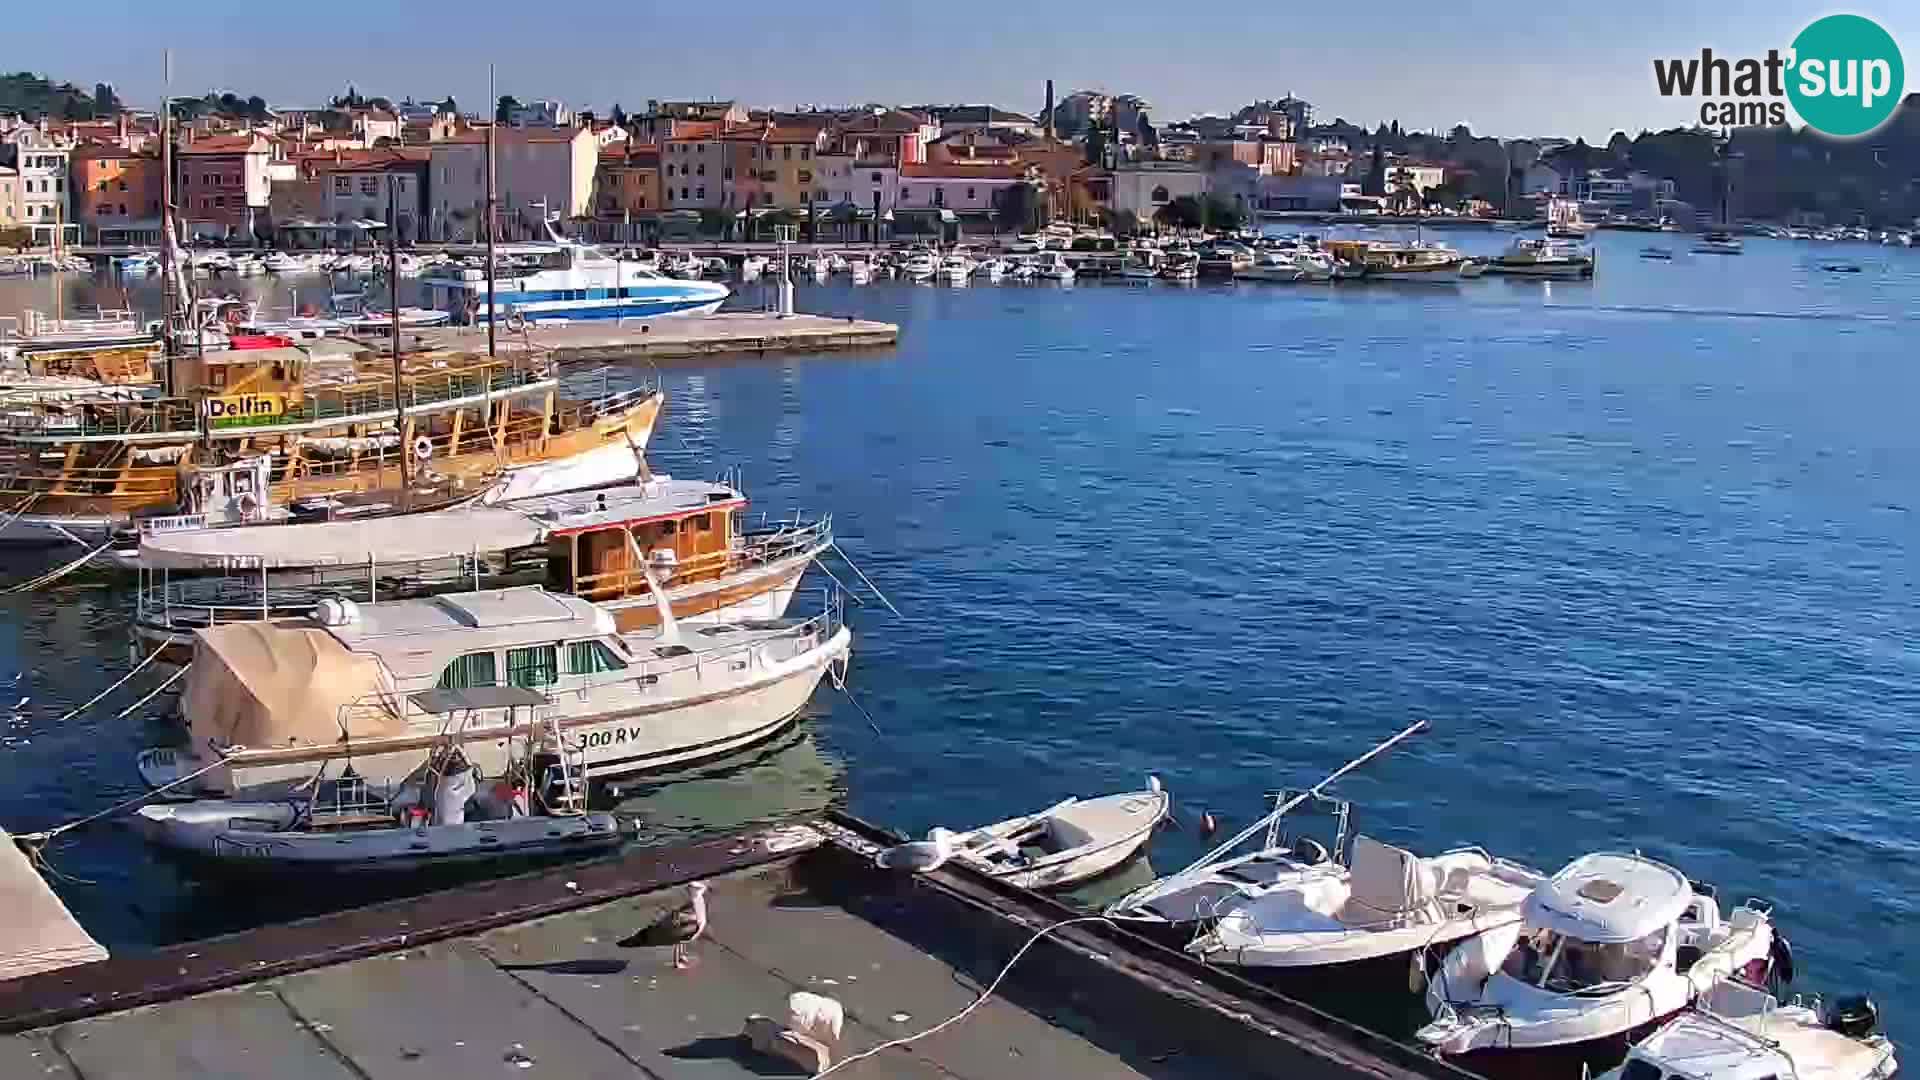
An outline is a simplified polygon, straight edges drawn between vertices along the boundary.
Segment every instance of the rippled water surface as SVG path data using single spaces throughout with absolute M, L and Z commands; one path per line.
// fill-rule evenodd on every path
M 863 816 L 909 829 L 974 823 L 1163 776 L 1190 819 L 1202 808 L 1244 823 L 1270 788 L 1308 783 L 1417 717 L 1435 729 L 1344 784 L 1362 830 L 1427 851 L 1468 842 L 1549 868 L 1590 849 L 1640 849 L 1720 887 L 1723 900 L 1769 897 L 1815 986 L 1876 992 L 1898 1036 L 1915 1037 L 1920 839 L 1912 814 L 1920 771 L 1920 568 L 1914 545 L 1920 469 L 1920 251 L 1752 240 L 1744 257 L 1686 256 L 1684 238 L 1603 235 L 1596 283 L 1481 282 L 1449 288 L 801 286 L 802 307 L 900 321 L 900 348 L 875 355 L 745 359 L 664 373 L 671 404 L 652 457 L 667 472 L 709 475 L 738 464 L 760 509 L 833 512 L 844 546 L 906 613 L 859 610 L 852 686 L 885 735 L 829 690 L 803 732 L 677 785 L 637 785 L 629 805 L 665 830 L 694 830 L 844 802 Z M 131 754 L 155 734 L 136 717 L 112 719 L 132 690 L 61 727 L 52 721 L 126 669 L 125 591 L 94 580 L 4 600 L 0 693 L 17 671 L 19 698 L 0 759 L 0 821 L 17 832 L 101 808 L 137 790 Z M 194 887 L 110 827 L 78 833 L 54 854 L 63 893 L 89 929 L 126 948 L 282 916 L 285 897 Z M 1199 849 L 1191 833 L 1162 836 L 1154 862 L 1171 867 Z M 1634 253 L 1649 240 L 1682 248 L 1674 263 L 1642 263 Z M 0 307 L 43 301 L 20 284 L 0 282 Z M 1862 264 L 1856 276 L 1820 272 L 1835 257 Z

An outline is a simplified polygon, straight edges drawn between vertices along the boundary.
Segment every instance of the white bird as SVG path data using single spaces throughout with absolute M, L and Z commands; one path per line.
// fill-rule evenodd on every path
M 923 873 L 938 869 L 955 854 L 956 833 L 944 828 L 936 827 L 929 832 L 927 840 L 900 844 L 878 852 L 875 857 L 875 864 L 881 868 Z
M 832 998 L 804 991 L 798 991 L 789 996 L 788 1029 L 806 1036 L 831 1047 L 840 1040 L 844 1020 L 844 1009 L 841 1003 Z
M 31 700 L 31 696 L 22 696 L 14 707 L 15 711 L 18 711 L 24 708 Z
M 705 897 L 710 887 L 704 882 L 695 881 L 688 886 L 689 902 L 665 913 L 646 927 L 617 943 L 623 947 L 671 945 L 673 966 L 678 971 L 694 966 L 686 948 L 707 930 L 708 916 Z

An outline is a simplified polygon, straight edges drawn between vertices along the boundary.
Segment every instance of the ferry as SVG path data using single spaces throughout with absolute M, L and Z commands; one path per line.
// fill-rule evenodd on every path
M 719 282 L 671 278 L 643 264 L 617 260 L 597 248 L 564 239 L 548 223 L 549 243 L 496 244 L 496 260 L 501 264 L 494 283 L 503 321 L 514 323 L 713 314 L 731 292 Z M 425 303 L 461 323 L 485 322 L 490 314 L 485 269 L 448 264 L 428 269 L 419 279 Z

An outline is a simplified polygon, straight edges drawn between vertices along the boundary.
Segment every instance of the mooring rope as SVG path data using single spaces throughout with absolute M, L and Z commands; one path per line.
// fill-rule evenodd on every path
M 143 660 L 122 678 L 86 702 L 60 717 L 54 724 L 62 724 L 72 719 L 106 697 L 129 681 L 157 659 L 164 650 L 179 641 L 176 636 L 171 635 L 158 646 Z
M 33 590 L 52 583 L 79 569 L 113 545 L 114 539 L 110 537 L 107 541 L 84 555 L 54 570 L 28 581 L 4 589 L 4 594 L 15 594 Z
M 134 807 L 226 764 L 228 759 L 223 755 L 191 773 L 101 811 L 47 830 L 22 834 L 13 837 L 16 843 L 43 846 L 49 841 L 68 831 L 84 826 Z M 227 747 L 227 753 L 243 751 L 245 746 Z
M 183 666 L 165 681 L 126 709 L 119 713 L 112 719 L 116 721 L 127 716 L 137 709 L 143 706 L 170 687 L 187 673 L 193 667 L 191 663 Z

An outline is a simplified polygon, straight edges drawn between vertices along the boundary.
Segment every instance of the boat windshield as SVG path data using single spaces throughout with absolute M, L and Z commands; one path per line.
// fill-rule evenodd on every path
M 1573 993 L 1603 985 L 1635 982 L 1653 971 L 1663 955 L 1671 927 L 1664 927 L 1645 937 L 1627 943 L 1594 943 L 1543 930 L 1522 937 L 1508 956 L 1501 970 L 1512 978 L 1558 993 Z

